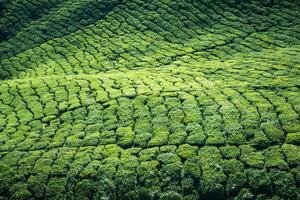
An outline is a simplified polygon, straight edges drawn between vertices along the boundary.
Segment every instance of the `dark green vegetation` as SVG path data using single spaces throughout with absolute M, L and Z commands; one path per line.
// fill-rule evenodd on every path
M 300 3 L 296 0 L 272 1 L 244 0 L 35 0 L 0 0 L 0 189 L 0 199 L 92 199 L 109 200 L 160 199 L 164 200 L 227 199 L 261 200 L 300 199 Z

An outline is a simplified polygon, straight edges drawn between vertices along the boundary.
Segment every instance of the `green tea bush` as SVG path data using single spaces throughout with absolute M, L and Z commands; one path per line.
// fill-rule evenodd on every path
M 12 1 L 0 1 L 0 199 L 147 199 L 151 200 L 166 199 L 196 200 L 201 199 L 299 199 L 300 168 L 299 139 L 299 102 L 299 3 L 295 1 L 261 1 L 221 0 L 190 1 L 186 0 L 124 1 L 93 0 L 65 1 L 61 0 L 39 1 L 34 0 Z

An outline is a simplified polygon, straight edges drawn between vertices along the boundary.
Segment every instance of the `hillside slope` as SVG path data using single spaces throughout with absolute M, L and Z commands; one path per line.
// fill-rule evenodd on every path
M 0 199 L 169 199 L 300 199 L 300 3 L 295 0 L 280 1 L 236 0 L 54 0 L 47 1 L 27 0 L 5 0 L 0 2 Z

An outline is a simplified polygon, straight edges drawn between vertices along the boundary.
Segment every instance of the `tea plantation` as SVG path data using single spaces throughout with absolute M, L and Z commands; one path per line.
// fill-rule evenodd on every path
M 300 2 L 295 0 L 66 0 L 0 0 L 0 199 L 104 200 L 282 200 L 300 200 Z

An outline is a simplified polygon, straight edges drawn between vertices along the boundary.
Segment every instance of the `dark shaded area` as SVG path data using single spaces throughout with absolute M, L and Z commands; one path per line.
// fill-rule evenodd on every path
M 4 12 L 2 16 L 4 22 L 0 26 L 1 31 L 0 40 L 0 57 L 4 58 L 16 55 L 28 49 L 30 49 L 43 43 L 48 40 L 68 34 L 76 31 L 103 18 L 117 5 L 122 1 L 120 0 L 114 0 L 112 1 L 108 0 L 94 1 L 86 0 L 67 4 L 65 8 L 63 2 L 54 2 L 52 6 L 48 1 L 35 7 L 31 3 L 32 8 L 25 4 L 16 3 L 11 5 L 12 9 L 7 18 L 4 19 Z M 48 9 L 53 8 L 53 13 Z M 51 13 L 51 16 L 46 15 Z M 16 19 L 19 15 L 21 17 Z

